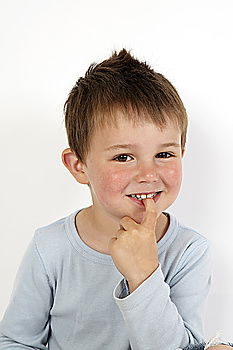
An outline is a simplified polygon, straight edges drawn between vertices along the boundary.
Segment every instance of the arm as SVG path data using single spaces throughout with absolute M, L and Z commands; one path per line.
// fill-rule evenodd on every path
M 36 247 L 35 239 L 33 239 L 26 252 L 18 269 L 10 302 L 6 310 L 3 318 L 0 324 L 0 346 L 1 350 L 28 349 L 38 349 L 45 350 L 48 338 L 49 324 L 49 313 L 52 302 L 52 291 L 49 283 L 48 276 Z
M 225 345 L 221 344 L 213 346 L 207 347 L 206 349 L 205 344 L 199 344 L 195 346 L 189 346 L 184 349 L 183 350 L 203 350 L 207 349 L 214 350 L 228 350 L 232 349 L 233 345 L 233 344 L 228 343 L 230 344 L 229 345 Z M 178 350 L 182 350 L 183 349 L 176 349 Z
M 213 350 L 230 350 L 231 349 L 232 350 L 232 347 L 227 345 L 218 345 L 216 346 L 211 347 L 208 349 Z
M 124 287 L 124 280 L 114 289 L 114 298 L 124 318 L 131 344 L 133 350 L 159 350 L 164 349 L 169 350 L 173 350 L 180 347 L 184 348 L 190 344 L 195 344 L 203 342 L 203 332 L 202 325 L 203 309 L 210 285 L 212 268 L 212 261 L 210 258 L 210 248 L 208 240 L 192 244 L 187 250 L 180 262 L 175 274 L 168 285 L 166 282 L 160 265 L 152 275 L 147 279 L 131 294 L 121 299 L 120 296 Z

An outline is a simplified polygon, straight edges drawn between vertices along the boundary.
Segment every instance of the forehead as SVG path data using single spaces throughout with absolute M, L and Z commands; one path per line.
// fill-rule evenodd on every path
M 106 125 L 96 130 L 92 138 L 92 145 L 93 149 L 101 148 L 105 150 L 113 145 L 118 144 L 128 144 L 149 145 L 153 146 L 157 143 L 167 143 L 172 142 L 180 144 L 181 138 L 181 134 L 179 128 L 172 122 L 168 120 L 166 125 L 162 127 L 157 126 L 155 123 L 146 121 L 136 123 L 125 119 L 121 119 L 114 125 Z

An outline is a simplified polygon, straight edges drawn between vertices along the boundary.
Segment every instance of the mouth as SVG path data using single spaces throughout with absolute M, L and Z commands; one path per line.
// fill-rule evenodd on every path
M 159 199 L 161 195 L 162 191 L 160 191 L 152 193 L 148 196 L 142 196 L 141 198 L 137 198 L 136 195 L 127 195 L 128 198 L 137 205 L 141 207 L 145 207 L 144 202 L 143 204 L 143 199 L 149 198 L 153 198 L 154 202 L 156 203 Z

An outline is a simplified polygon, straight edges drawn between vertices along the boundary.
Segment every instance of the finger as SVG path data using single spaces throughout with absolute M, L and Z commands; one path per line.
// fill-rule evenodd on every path
M 117 230 L 115 238 L 118 239 L 121 235 L 122 237 L 122 233 L 123 234 L 127 231 L 121 228 L 118 230 Z
M 142 223 L 143 226 L 148 229 L 153 231 L 154 232 L 157 220 L 158 213 L 157 212 L 156 206 L 154 200 L 151 198 L 146 198 L 148 199 L 143 199 L 143 202 L 145 206 L 145 212 L 144 217 Z
M 138 225 L 131 217 L 126 216 L 124 217 L 120 220 L 120 229 L 128 230 L 134 228 Z

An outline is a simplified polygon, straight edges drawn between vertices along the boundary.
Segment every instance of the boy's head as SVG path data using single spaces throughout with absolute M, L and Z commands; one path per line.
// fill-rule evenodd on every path
M 136 59 L 130 55 L 131 54 L 124 49 L 117 54 L 115 51 L 110 58 L 98 64 L 92 64 L 87 71 L 84 78 L 79 78 L 69 95 L 64 107 L 65 117 L 65 124 L 67 132 L 69 146 L 74 152 L 77 157 L 82 163 L 86 164 L 86 158 L 89 152 L 93 134 L 97 129 L 101 129 L 105 126 L 116 125 L 117 120 L 116 109 L 124 113 L 124 118 L 135 123 L 143 121 L 151 122 L 160 127 L 165 126 L 168 120 L 173 121 L 179 128 L 181 132 L 181 147 L 185 149 L 187 125 L 187 117 L 185 108 L 176 90 L 172 85 L 162 74 L 154 72 L 147 64 Z
M 71 91 L 64 107 L 66 127 L 70 149 L 63 152 L 63 162 L 77 180 L 81 183 L 88 184 L 91 189 L 94 205 L 104 205 L 107 209 L 114 201 L 114 196 L 120 195 L 125 197 L 129 194 L 162 191 L 161 196 L 166 193 L 167 197 L 162 206 L 162 210 L 172 204 L 178 193 L 181 182 L 181 160 L 185 146 L 187 126 L 187 115 L 183 104 L 176 90 L 172 85 L 162 74 L 154 72 L 147 64 L 136 59 L 124 49 L 118 53 L 114 52 L 110 58 L 99 64 L 92 64 L 87 71 L 84 78 L 80 78 Z M 106 151 L 111 145 L 120 144 L 136 144 L 133 148 L 131 146 L 126 149 L 114 149 Z M 118 196 L 115 203 L 116 208 L 123 205 Z M 180 146 L 160 146 L 166 143 L 175 143 Z M 130 160 L 122 159 L 122 155 L 131 158 Z M 121 155 L 120 159 L 116 160 L 116 155 Z

